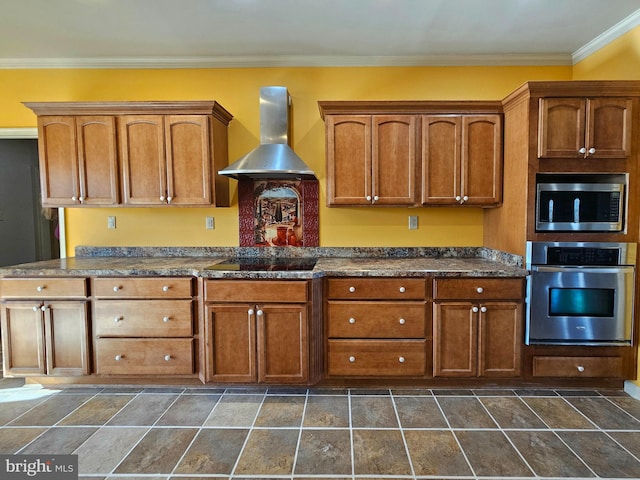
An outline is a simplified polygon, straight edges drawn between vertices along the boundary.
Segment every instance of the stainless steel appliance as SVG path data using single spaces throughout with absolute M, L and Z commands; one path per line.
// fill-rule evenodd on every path
M 536 178 L 536 231 L 581 231 L 620 232 L 624 230 L 625 198 L 625 193 L 627 182 L 627 174 L 593 174 L 538 174 Z
M 559 242 L 527 242 L 526 265 L 530 272 L 527 289 L 526 344 L 602 345 L 613 345 L 628 344 L 632 341 L 633 308 L 636 253 L 636 244 L 627 243 Z

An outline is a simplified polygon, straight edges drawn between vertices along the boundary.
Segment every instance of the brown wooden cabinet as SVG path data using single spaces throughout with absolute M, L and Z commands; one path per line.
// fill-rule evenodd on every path
M 457 279 L 435 279 L 434 285 L 433 326 L 434 377 L 516 377 L 521 375 L 521 354 L 523 342 L 523 306 L 524 288 L 522 279 Z
M 419 118 L 413 115 L 328 115 L 325 119 L 326 129 L 327 181 L 327 202 L 329 206 L 359 206 L 368 205 L 391 206 L 411 206 L 416 204 L 416 184 L 417 128 Z
M 502 120 L 499 114 L 493 115 L 431 115 L 422 117 L 422 204 L 427 205 L 441 205 L 498 206 L 502 200 Z
M 306 280 L 207 280 L 205 284 L 207 356 L 207 381 L 279 384 L 306 384 L 318 381 L 310 361 L 315 356 L 310 353 L 318 349 L 311 344 L 320 341 L 311 325 L 310 304 L 310 285 Z
M 38 117 L 38 143 L 40 162 L 42 205 L 51 207 L 84 205 L 88 206 L 115 205 L 119 202 L 119 190 L 115 116 L 60 116 L 46 115 Z
M 567 98 L 541 98 L 539 107 L 538 158 L 625 158 L 631 155 L 632 114 L 632 99 L 621 97 L 606 97 L 586 98 L 571 97 Z
M 148 206 L 169 205 L 192 206 L 229 206 L 228 179 L 216 173 L 228 164 L 227 127 L 233 116 L 214 101 L 186 101 L 182 102 L 66 102 L 24 103 L 38 115 L 39 137 L 39 148 L 43 202 L 46 206 L 93 206 L 122 204 L 126 206 Z
M 88 339 L 88 327 L 86 291 L 86 280 L 78 278 L 71 279 L 53 278 L 22 278 L 20 279 L 0 279 L 0 285 L 3 301 L 0 308 L 4 369 L 5 376 L 71 376 L 88 375 L 90 371 Z
M 327 363 L 326 372 L 328 377 L 425 377 L 428 371 L 427 354 L 427 339 L 430 328 L 430 319 L 426 305 L 426 280 L 422 278 L 328 278 L 327 283 L 326 331 L 327 343 Z

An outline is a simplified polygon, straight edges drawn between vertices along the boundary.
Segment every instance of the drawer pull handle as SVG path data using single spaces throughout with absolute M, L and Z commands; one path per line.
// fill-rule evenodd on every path
M 477 287 L 476 291 L 480 294 L 483 293 L 484 290 L 483 287 Z
M 483 307 L 480 308 L 480 310 L 482 313 L 486 313 L 487 312 L 487 308 L 483 306 Z
M 406 322 L 407 321 L 403 318 L 400 318 L 399 320 L 399 324 L 404 325 Z
M 581 365 L 578 365 L 577 368 L 578 372 L 582 372 L 581 373 L 585 371 L 585 367 Z
M 164 323 L 168 323 L 170 321 L 170 317 L 166 316 L 164 318 L 163 316 L 163 321 Z
M 118 292 L 119 291 L 121 287 L 117 286 L 114 286 L 113 289 L 114 292 Z
M 115 317 L 114 320 L 115 323 L 119 323 L 120 321 L 124 320 L 124 316 L 120 315 L 122 316 Z
M 352 286 L 350 287 L 349 288 L 349 292 L 354 293 L 356 290 L 356 288 Z
M 115 355 L 114 359 L 116 360 L 114 361 L 120 361 L 123 357 L 124 356 L 117 354 L 119 355 Z
M 40 285 L 36 287 L 36 289 L 38 292 L 42 292 L 45 288 L 45 286 L 42 286 Z
M 354 363 L 356 361 L 356 357 L 354 356 L 350 356 L 349 358 L 349 362 L 352 363 Z
M 163 292 L 168 292 L 170 287 L 168 286 L 163 286 L 162 289 Z
M 399 288 L 399 292 L 401 293 L 405 293 L 406 289 L 404 286 L 402 286 Z
M 354 324 L 356 321 L 356 319 L 352 317 L 350 318 L 348 319 L 350 320 L 348 320 L 350 324 Z
M 403 356 L 399 357 L 398 361 L 400 362 L 398 363 L 404 363 L 405 361 L 405 357 L 401 357 Z
M 172 357 L 170 356 L 172 355 L 165 355 L 164 358 L 165 361 L 170 361 Z
M 472 311 L 473 313 L 477 313 L 479 311 L 478 307 L 474 306 L 473 308 L 472 306 Z

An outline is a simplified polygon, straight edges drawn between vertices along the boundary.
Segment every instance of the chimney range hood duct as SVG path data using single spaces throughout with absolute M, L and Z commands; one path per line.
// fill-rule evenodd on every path
M 244 177 L 258 179 L 290 179 L 294 178 L 307 179 L 316 179 L 315 174 L 291 148 L 289 144 L 290 127 L 289 123 L 291 99 L 286 87 L 272 86 L 260 88 L 260 145 L 229 166 L 219 171 L 218 174 L 237 179 Z

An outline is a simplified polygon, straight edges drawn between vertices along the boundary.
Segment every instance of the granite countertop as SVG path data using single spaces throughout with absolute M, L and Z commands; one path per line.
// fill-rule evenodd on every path
M 333 248 L 311 247 L 277 249 L 266 252 L 264 248 L 242 247 L 178 247 L 172 248 L 150 247 L 77 247 L 75 256 L 70 258 L 29 263 L 0 268 L 0 277 L 33 276 L 193 276 L 207 278 L 272 279 L 307 279 L 328 276 L 380 276 L 421 277 L 427 275 L 435 276 L 522 277 L 528 273 L 522 266 L 522 257 L 481 247 L 435 248 Z M 318 259 L 313 270 L 278 270 L 258 271 L 209 269 L 209 267 L 223 263 L 228 259 L 234 257 L 291 259 L 312 257 Z

